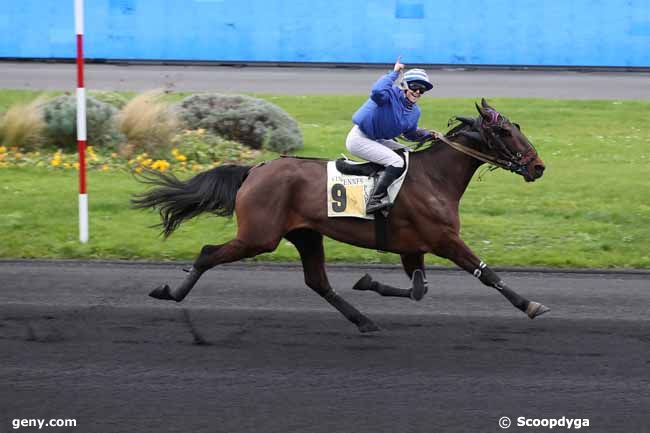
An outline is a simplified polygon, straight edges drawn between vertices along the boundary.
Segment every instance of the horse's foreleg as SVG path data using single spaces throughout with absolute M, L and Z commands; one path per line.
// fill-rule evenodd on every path
M 305 281 L 308 287 L 316 292 L 341 313 L 351 322 L 355 324 L 361 332 L 367 332 L 378 331 L 379 329 L 371 320 L 337 294 L 330 285 L 326 273 L 324 263 L 324 257 L 323 238 L 321 234 L 313 230 L 299 229 L 288 233 L 285 237 L 296 246 L 299 252 L 303 266 Z
M 496 289 L 516 307 L 527 314 L 532 319 L 549 311 L 549 308 L 537 302 L 531 301 L 520 295 L 506 285 L 499 276 L 474 254 L 460 238 L 455 237 L 445 243 L 444 247 L 434 252 L 438 255 L 449 259 L 463 269 L 472 274 L 484 284 Z
M 372 279 L 369 274 L 365 274 L 353 287 L 354 290 L 369 291 L 374 291 L 382 296 L 399 297 L 408 297 L 417 301 L 421 300 L 427 291 L 427 281 L 424 273 L 423 254 L 405 254 L 401 255 L 402 262 L 404 269 L 412 283 L 410 289 L 403 289 L 394 287 L 384 284 Z

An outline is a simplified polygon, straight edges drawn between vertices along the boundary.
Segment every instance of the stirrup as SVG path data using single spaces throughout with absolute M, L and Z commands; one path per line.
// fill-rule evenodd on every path
M 366 206 L 366 214 L 372 214 L 388 208 L 392 205 L 389 200 L 387 195 L 380 199 L 376 199 L 372 198 L 369 201 Z

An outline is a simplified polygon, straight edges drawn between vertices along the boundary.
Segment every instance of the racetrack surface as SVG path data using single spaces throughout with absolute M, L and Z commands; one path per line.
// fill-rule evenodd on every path
M 76 418 L 78 427 L 53 431 L 112 432 L 500 432 L 497 422 L 504 415 L 514 420 L 510 431 L 550 431 L 546 429 L 516 427 L 517 418 L 589 418 L 588 432 L 650 432 L 650 322 L 646 314 L 650 299 L 648 272 L 611 274 L 581 273 L 500 272 L 506 282 L 523 295 L 552 307 L 552 312 L 531 321 L 497 293 L 463 272 L 429 268 L 430 291 L 421 302 L 388 298 L 349 289 L 366 271 L 384 283 L 406 287 L 409 281 L 397 267 L 329 266 L 330 281 L 340 294 L 382 326 L 382 332 L 364 335 L 303 284 L 299 267 L 249 263 L 223 266 L 206 273 L 182 304 L 153 300 L 146 293 L 160 283 L 178 284 L 184 276 L 179 263 L 163 264 L 94 262 L 0 261 L 0 432 L 11 431 L 12 418 Z
M 237 67 L 233 66 L 130 64 L 86 64 L 85 82 L 88 90 L 132 91 L 137 92 L 154 89 L 184 92 L 208 92 L 307 95 L 331 94 L 366 95 L 375 80 L 389 68 L 280 67 L 260 66 Z M 551 70 L 469 70 L 428 68 L 428 72 L 436 87 L 423 97 L 430 98 L 465 97 L 469 98 L 492 97 L 517 97 L 563 99 L 650 99 L 649 72 L 586 72 Z M 49 90 L 72 91 L 76 88 L 76 66 L 70 63 L 4 62 L 0 62 L 0 88 L 34 90 Z

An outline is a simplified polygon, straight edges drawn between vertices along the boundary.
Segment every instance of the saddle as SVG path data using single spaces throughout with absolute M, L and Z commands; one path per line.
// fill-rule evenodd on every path
M 327 195 L 328 217 L 350 217 L 374 220 L 376 247 L 379 251 L 385 251 L 388 243 L 388 209 L 372 214 L 366 214 L 366 204 L 374 189 L 379 176 L 384 167 L 380 164 L 369 162 L 356 162 L 344 159 L 339 159 L 335 161 L 329 161 L 327 167 Z M 401 176 L 388 187 L 388 200 L 393 203 L 402 185 L 408 169 L 408 154 L 399 152 L 400 156 L 405 160 L 405 167 Z
M 357 162 L 341 158 L 335 161 L 336 169 L 343 174 L 349 175 L 373 177 L 375 176 L 380 172 L 384 170 L 384 166 L 373 162 Z M 405 152 L 400 150 L 394 151 L 406 162 Z
M 380 164 L 369 162 L 356 162 L 347 160 L 342 158 L 336 160 L 335 163 L 337 170 L 342 173 L 348 175 L 363 176 L 372 177 L 385 168 Z

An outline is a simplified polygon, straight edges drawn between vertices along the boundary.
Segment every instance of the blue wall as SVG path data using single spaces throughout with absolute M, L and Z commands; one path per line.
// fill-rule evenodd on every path
M 317 0 L 86 0 L 85 54 L 87 58 L 104 59 L 306 62 L 363 63 L 392 63 L 400 53 L 405 63 L 441 64 L 650 67 L 650 0 Z M 6 0 L 0 9 L 0 57 L 37 58 L 75 58 L 73 0 Z

